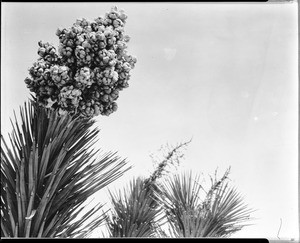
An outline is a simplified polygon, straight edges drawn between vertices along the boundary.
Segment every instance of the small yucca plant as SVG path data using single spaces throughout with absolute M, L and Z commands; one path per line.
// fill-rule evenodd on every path
M 181 149 L 190 143 L 191 139 L 189 142 L 181 143 L 170 149 L 160 162 L 158 163 L 156 168 L 148 178 L 140 178 L 142 177 L 135 178 L 131 181 L 129 187 L 124 189 L 124 191 L 119 190 L 119 193 L 114 194 L 110 192 L 110 194 L 112 205 L 112 211 L 110 216 L 106 220 L 110 237 L 155 237 L 161 232 L 159 228 L 164 224 L 163 219 L 165 216 L 162 211 L 155 194 L 159 194 L 160 192 L 158 181 L 163 175 L 165 172 L 167 167 L 172 164 L 174 165 L 178 163 L 178 159 L 182 157 Z
M 140 178 L 134 178 L 130 183 L 128 189 L 124 189 L 124 193 L 120 190 L 118 194 L 114 194 L 110 193 L 113 209 L 112 216 L 107 218 L 107 223 L 110 235 L 110 237 L 154 237 L 155 233 L 160 221 L 160 210 L 156 206 L 154 199 L 151 197 L 151 193 L 149 191 L 149 185 L 145 185 L 145 179 L 138 177 Z
M 11 147 L 9 147 L 1 135 L 2 142 L 1 149 L 1 237 L 85 237 L 103 222 L 105 217 L 101 216 L 87 224 L 89 217 L 102 208 L 99 203 L 81 216 L 77 217 L 84 209 L 83 204 L 87 198 L 119 177 L 128 169 L 124 168 L 126 162 L 110 152 L 102 155 L 99 159 L 94 157 L 100 151 L 89 149 L 96 141 L 99 130 L 90 128 L 95 122 L 90 119 L 79 119 L 67 114 L 61 116 L 54 110 L 41 107 L 35 102 L 30 102 L 20 109 L 21 123 L 16 122 L 10 137 Z
M 191 173 L 178 174 L 165 180 L 159 194 L 156 195 L 164 209 L 169 223 L 169 234 L 172 237 L 226 237 L 238 231 L 243 227 L 246 226 L 245 222 L 249 220 L 249 214 L 253 211 L 244 204 L 243 199 L 237 191 L 227 183 L 225 183 L 229 170 L 225 174 L 220 180 L 214 182 L 203 200 L 202 201 L 200 195 L 203 194 L 203 188 L 200 183 L 200 176 L 196 175 L 195 178 Z

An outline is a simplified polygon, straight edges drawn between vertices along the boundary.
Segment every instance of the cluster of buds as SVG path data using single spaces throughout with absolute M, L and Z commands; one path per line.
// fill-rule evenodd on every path
M 38 61 L 34 63 L 32 67 L 28 70 L 32 78 L 27 78 L 26 77 L 25 82 L 30 90 L 30 91 L 35 93 L 37 97 L 37 100 L 42 104 L 47 105 L 47 103 L 46 99 L 50 98 L 50 97 L 55 100 L 58 94 L 59 94 L 59 89 L 57 85 L 56 87 L 54 80 L 51 76 L 51 69 L 52 67 L 49 62 L 42 60 L 44 59 L 39 59 Z
M 50 69 L 50 75 L 52 79 L 58 88 L 59 87 L 64 87 L 64 86 L 70 79 L 69 74 L 68 76 L 69 70 L 70 69 L 66 66 L 53 65 Z
M 39 46 L 38 53 L 40 57 L 29 70 L 30 78 L 26 78 L 25 82 L 30 90 L 36 94 L 37 101 L 41 104 L 58 110 L 61 115 L 66 112 L 85 117 L 91 117 L 99 115 L 109 115 L 118 109 L 116 101 L 119 96 L 119 91 L 127 87 L 130 76 L 130 72 L 135 66 L 137 59 L 127 53 L 127 44 L 130 38 L 124 34 L 124 28 L 127 17 L 123 10 L 114 7 L 103 17 L 99 17 L 92 21 L 83 18 L 76 21 L 71 28 L 62 28 L 57 30 L 56 34 L 59 38 L 59 45 L 58 50 L 48 43 L 39 42 Z
M 40 41 L 38 43 L 39 46 L 38 51 L 38 55 L 42 58 L 50 63 L 53 63 L 58 61 L 58 56 L 55 47 L 51 44 L 47 42 L 48 43 L 42 43 L 44 42 Z
M 92 84 L 93 80 L 91 78 L 91 72 L 89 68 L 88 67 L 84 67 L 80 69 L 79 69 L 75 75 L 74 79 L 76 82 L 75 81 L 75 86 L 79 89 L 83 90 L 84 89 L 87 87 L 89 88 Z
M 71 86 L 66 86 L 61 89 L 60 91 L 58 104 L 60 105 L 59 109 L 59 113 L 62 114 L 66 111 L 71 113 L 76 112 L 76 110 L 79 104 L 79 102 L 81 99 L 81 95 L 82 93 L 80 89 L 77 89 L 72 86 L 74 85 L 69 85 Z

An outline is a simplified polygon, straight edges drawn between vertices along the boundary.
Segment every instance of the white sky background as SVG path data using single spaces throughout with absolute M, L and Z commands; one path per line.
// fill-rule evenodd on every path
M 128 158 L 129 164 L 135 166 L 126 175 L 111 185 L 112 188 L 120 188 L 133 176 L 148 175 L 153 168 L 150 153 L 157 153 L 161 145 L 181 143 L 194 137 L 185 152 L 185 159 L 181 163 L 179 171 L 192 170 L 196 173 L 212 174 L 218 166 L 220 175 L 231 165 L 231 182 L 245 198 L 245 202 L 258 211 L 251 215 L 258 219 L 253 221 L 254 225 L 242 229 L 234 237 L 276 237 L 282 219 L 280 237 L 298 238 L 297 189 L 298 137 L 297 124 L 298 120 L 297 35 L 297 3 L 280 4 L 254 3 L 249 4 L 193 3 L 60 3 L 2 3 L 1 80 L 1 133 L 5 135 L 11 130 L 9 118 L 13 118 L 13 109 L 17 110 L 30 96 L 23 79 L 28 76 L 28 69 L 38 57 L 37 52 L 39 39 L 58 45 L 58 38 L 55 34 L 57 27 L 69 27 L 80 17 L 91 19 L 102 16 L 114 5 L 125 10 L 128 16 L 125 30 L 131 37 L 128 50 L 130 54 L 137 56 L 138 60 L 135 69 L 131 71 L 130 87 L 122 91 L 118 100 L 119 110 L 108 117 L 97 117 L 97 124 L 101 129 L 99 145 L 104 151 L 118 151 L 121 157 Z M 99 200 L 106 202 L 107 189 L 98 194 Z

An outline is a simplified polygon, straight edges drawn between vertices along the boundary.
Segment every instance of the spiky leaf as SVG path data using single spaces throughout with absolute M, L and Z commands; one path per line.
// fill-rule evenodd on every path
M 225 183 L 224 177 L 219 181 L 213 184 L 203 200 L 201 200 L 200 193 L 203 188 L 200 183 L 200 177 L 198 176 L 193 177 L 191 172 L 188 174 L 175 175 L 167 179 L 162 185 L 163 185 L 159 194 L 156 194 L 157 198 L 159 199 L 165 210 L 169 224 L 169 232 L 172 237 L 222 237 L 229 236 L 244 227 L 249 219 L 249 214 L 253 211 L 244 204 L 243 199 L 235 188 L 231 188 L 228 183 Z
M 154 190 L 158 190 L 158 188 L 151 187 L 144 178 L 135 178 L 131 181 L 126 191 L 125 187 L 123 192 L 120 190 L 118 194 L 114 194 L 110 192 L 111 199 L 113 208 L 111 217 L 107 219 L 107 223 L 111 238 L 112 237 L 155 237 L 156 227 L 159 227 L 160 221 L 163 216 L 161 214 L 160 208 L 158 207 L 152 192 Z
M 10 147 L 1 135 L 2 144 L 1 149 L 1 236 L 11 237 L 15 236 L 22 237 L 85 237 L 105 220 L 105 216 L 99 216 L 84 228 L 88 218 L 96 212 L 99 212 L 102 206 L 98 204 L 95 208 L 89 210 L 81 217 L 76 217 L 84 211 L 83 203 L 94 193 L 118 178 L 129 168 L 125 168 L 126 161 L 119 158 L 115 153 L 109 152 L 97 157 L 94 155 L 99 154 L 99 150 L 90 149 L 95 143 L 99 132 L 97 128 L 91 129 L 94 120 L 74 118 L 68 114 L 60 116 L 55 111 L 38 106 L 35 102 L 31 101 L 20 107 L 21 123 L 17 119 L 13 125 L 13 130 L 10 136 Z

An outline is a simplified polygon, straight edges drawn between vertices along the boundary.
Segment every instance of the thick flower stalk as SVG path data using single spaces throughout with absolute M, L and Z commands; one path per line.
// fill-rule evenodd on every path
M 44 43 L 40 40 L 38 51 L 39 58 L 29 70 L 30 77 L 25 79 L 28 88 L 35 94 L 37 102 L 43 106 L 55 109 L 61 114 L 67 113 L 77 116 L 90 118 L 99 115 L 109 115 L 118 109 L 116 101 L 119 96 L 119 91 L 127 87 L 130 76 L 130 72 L 135 66 L 136 58 L 127 53 L 127 44 L 130 39 L 124 32 L 127 15 L 116 7 L 114 7 L 103 17 L 99 17 L 91 21 L 84 19 L 79 19 L 69 28 L 59 28 L 56 33 L 59 38 L 59 45 L 58 49 L 49 43 Z

